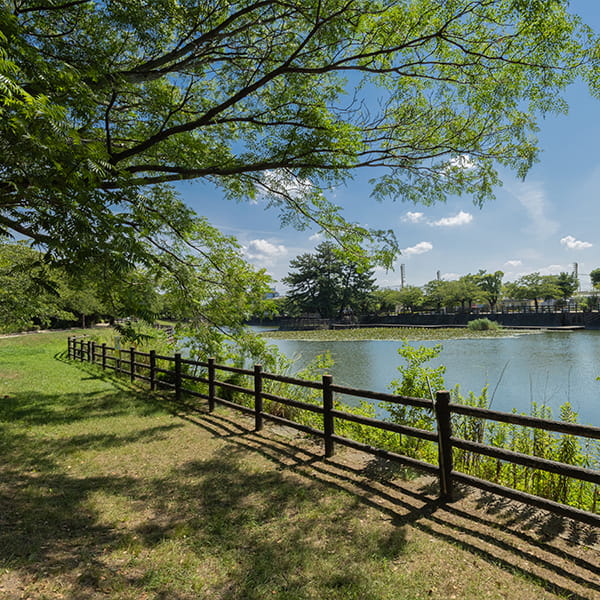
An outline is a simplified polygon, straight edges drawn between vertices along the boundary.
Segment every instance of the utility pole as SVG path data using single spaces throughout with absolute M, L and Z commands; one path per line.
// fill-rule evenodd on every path
M 405 285 L 405 264 L 401 264 L 400 266 L 401 282 L 401 289 L 404 289 Z

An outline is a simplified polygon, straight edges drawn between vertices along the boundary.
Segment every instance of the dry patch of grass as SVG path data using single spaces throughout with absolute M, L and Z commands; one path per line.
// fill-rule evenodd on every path
M 123 387 L 94 370 L 56 358 L 60 342 L 49 341 L 47 351 L 29 356 L 28 347 L 10 347 L 0 339 L 0 363 L 22 362 L 28 376 L 8 383 L 10 400 L 0 403 L 0 598 L 86 599 L 281 599 L 477 599 L 566 598 L 591 600 L 600 594 L 597 547 L 593 532 L 569 523 L 549 532 L 550 517 L 532 513 L 515 519 L 515 509 L 474 495 L 446 507 L 435 502 L 436 489 L 427 478 L 404 482 L 388 470 L 374 469 L 367 456 L 344 451 L 325 461 L 319 444 L 276 427 L 253 433 L 252 422 L 222 409 L 213 414 L 168 410 L 168 404 L 159 398 Z

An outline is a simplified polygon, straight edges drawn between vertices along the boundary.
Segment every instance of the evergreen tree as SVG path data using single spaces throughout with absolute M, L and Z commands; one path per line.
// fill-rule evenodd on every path
M 291 287 L 287 295 L 288 305 L 292 313 L 317 313 L 323 318 L 341 318 L 349 312 L 355 313 L 363 311 L 368 302 L 370 293 L 375 289 L 372 269 L 365 268 L 364 263 L 355 261 L 345 256 L 330 242 L 324 242 L 317 247 L 314 253 L 305 253 L 290 261 L 291 272 L 282 281 Z

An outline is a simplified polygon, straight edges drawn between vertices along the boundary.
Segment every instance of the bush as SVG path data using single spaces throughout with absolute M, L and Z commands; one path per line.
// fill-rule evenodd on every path
M 500 324 L 496 322 L 486 318 L 472 320 L 468 323 L 467 328 L 472 331 L 478 331 L 497 330 L 501 328 Z

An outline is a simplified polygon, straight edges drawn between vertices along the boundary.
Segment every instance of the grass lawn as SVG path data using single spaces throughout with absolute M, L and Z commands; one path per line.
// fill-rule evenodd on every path
M 0 599 L 217 599 L 354 599 L 358 600 L 461 599 L 596 599 L 600 597 L 600 549 L 596 531 L 532 511 L 517 511 L 514 504 L 472 494 L 446 507 L 436 502 L 434 485 L 426 478 L 404 481 L 361 454 L 342 450 L 333 459 L 323 460 L 321 445 L 276 426 L 254 434 L 251 421 L 221 408 L 214 413 L 174 411 L 166 399 L 132 388 L 127 380 L 116 381 L 94 367 L 65 360 L 66 332 L 0 338 Z

